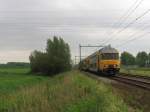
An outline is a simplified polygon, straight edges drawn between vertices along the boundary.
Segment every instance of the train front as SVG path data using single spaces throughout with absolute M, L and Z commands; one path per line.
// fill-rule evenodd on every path
M 119 72 L 120 68 L 120 67 L 119 52 L 114 48 L 113 48 L 109 46 L 107 47 L 106 47 L 100 50 L 101 57 L 100 60 L 100 67 L 101 71 L 108 74 L 109 75 L 115 75 Z

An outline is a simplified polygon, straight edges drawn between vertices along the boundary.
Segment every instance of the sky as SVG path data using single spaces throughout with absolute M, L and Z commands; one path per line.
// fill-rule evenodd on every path
M 79 55 L 79 44 L 84 45 L 107 45 L 111 44 L 111 46 L 117 48 L 121 52 L 128 51 L 135 55 L 139 51 L 143 51 L 150 52 L 150 45 L 149 30 L 150 22 L 149 24 L 150 17 L 150 13 L 148 13 L 132 24 L 126 28 L 125 27 L 149 9 L 150 4 L 150 0 L 87 0 L 0 0 L 0 63 L 4 63 L 12 61 L 19 62 L 29 62 L 29 56 L 32 51 L 36 49 L 39 50 L 44 51 L 46 46 L 46 40 L 53 37 L 55 35 L 63 38 L 70 46 L 72 58 Z M 82 55 L 86 56 L 101 48 L 82 48 Z M 128 17 L 126 18 L 127 14 L 125 13 L 132 11 L 136 5 L 135 3 L 140 3 L 139 7 Z

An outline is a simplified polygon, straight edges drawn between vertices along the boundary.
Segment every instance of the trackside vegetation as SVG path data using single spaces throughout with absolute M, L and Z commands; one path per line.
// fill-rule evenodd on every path
M 122 67 L 120 71 L 120 72 L 125 73 L 132 75 L 135 75 L 146 76 L 150 77 L 150 68 L 140 68 L 142 67 L 138 68 L 140 67 L 135 68 L 131 67 L 130 68 L 128 67 Z
M 9 73 L 5 76 L 1 74 L 1 78 L 0 85 L 1 87 L 12 88 L 8 91 L 7 92 L 6 90 L 4 95 L 1 90 L 0 93 L 0 112 L 128 112 L 128 107 L 123 101 L 120 97 L 118 97 L 113 94 L 111 86 L 103 84 L 102 82 L 98 82 L 95 80 L 88 77 L 77 71 L 72 71 L 68 72 L 62 73 L 52 77 L 39 76 L 31 75 L 17 74 L 12 73 L 14 74 Z
M 52 75 L 69 70 L 70 70 L 71 66 L 71 58 L 69 45 L 61 38 L 59 38 L 55 36 L 54 35 L 53 40 L 49 39 L 47 40 L 47 44 L 46 51 L 44 52 L 39 51 L 35 50 L 35 51 L 31 53 L 30 58 L 29 56 L 31 67 L 31 71 L 36 73 L 38 72 L 46 74 Z

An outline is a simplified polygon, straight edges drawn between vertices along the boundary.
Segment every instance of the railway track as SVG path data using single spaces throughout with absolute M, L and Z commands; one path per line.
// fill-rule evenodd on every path
M 137 75 L 133 75 L 125 73 L 119 73 L 120 75 L 125 76 L 132 77 L 145 79 L 150 80 L 150 77 Z
M 142 76 L 133 75 L 125 74 L 119 74 L 113 77 L 109 77 L 110 80 L 114 80 L 118 82 L 128 84 L 126 85 L 136 86 L 136 87 L 145 89 L 150 91 L 150 77 Z M 100 76 L 97 75 L 92 73 L 90 73 L 87 75 L 95 79 L 99 80 Z M 104 78 L 109 78 L 107 77 L 106 77 Z
M 111 79 L 124 83 L 128 84 L 129 85 L 137 86 L 137 87 L 145 89 L 150 90 L 150 78 L 148 77 L 143 76 L 139 76 L 125 75 L 119 75 L 117 76 L 111 78 Z

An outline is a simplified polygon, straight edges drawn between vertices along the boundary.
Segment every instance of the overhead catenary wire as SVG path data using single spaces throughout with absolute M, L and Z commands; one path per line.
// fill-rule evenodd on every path
M 130 17 L 141 4 L 144 0 L 140 0 L 139 3 L 134 7 L 136 8 L 131 9 L 131 13 L 130 10 L 128 12 L 130 13 L 127 13 L 127 17 L 126 15 L 123 20 L 125 21 L 121 22 L 120 22 L 119 26 L 121 26 L 128 18 L 129 17 Z M 134 2 L 136 3 L 135 4 L 139 1 L 138 0 Z
M 116 33 L 120 33 L 126 29 L 137 21 L 143 17 L 148 13 L 150 12 L 150 9 L 149 9 L 146 11 L 135 19 L 135 20 L 132 21 L 124 27 L 122 27 L 124 28 Z
M 136 0 L 132 6 L 127 10 L 127 12 L 122 16 L 121 17 L 118 22 L 120 22 L 117 27 L 120 27 L 128 19 L 128 17 L 130 17 L 141 4 L 145 0 L 140 0 L 140 1 L 139 0 Z M 112 37 L 110 33 L 109 38 L 107 40 L 104 40 L 103 45 L 109 42 Z M 136 5 L 134 9 L 131 8 L 135 5 Z M 113 25 L 113 28 L 116 25 L 116 23 Z M 124 20 L 121 23 L 120 20 Z M 130 12 L 130 10 L 132 11 Z M 115 32 L 114 33 L 111 33 L 114 34 Z M 139 1 L 139 2 L 138 2 Z M 138 3 L 138 4 L 137 3 Z M 136 4 L 137 4 L 137 5 Z M 124 19 L 123 19 L 124 18 Z
M 131 35 L 125 38 L 129 38 L 129 40 L 124 41 L 124 42 L 117 45 L 117 46 L 115 47 L 120 46 L 125 43 L 127 43 L 131 40 L 134 40 L 135 37 L 136 39 L 139 34 L 144 34 L 142 33 L 144 32 L 141 33 L 141 31 L 144 31 L 145 31 L 145 30 L 150 28 L 150 25 L 146 25 L 148 24 L 144 25 L 144 26 L 141 30 L 140 28 L 140 32 L 138 31 L 139 32 L 135 32 Z M 133 38 L 132 39 L 132 37 L 133 37 Z
M 128 17 L 131 13 L 130 10 L 132 10 L 133 7 L 135 7 L 133 6 L 137 4 L 139 0 L 136 0 L 129 8 L 119 19 L 118 21 L 114 23 L 111 27 L 120 26 L 122 24 L 120 23 L 124 23 L 120 21 L 125 19 L 124 18 Z M 144 0 L 140 0 L 142 1 Z M 127 14 L 128 16 L 126 16 Z M 129 13 L 130 11 L 130 14 Z M 119 24 L 118 25 L 118 23 L 119 23 Z
M 139 16 L 132 21 L 124 27 L 119 31 L 117 33 L 115 37 L 119 36 L 117 35 L 119 34 L 129 27 L 133 24 L 139 20 L 143 17 L 150 12 L 150 9 L 147 10 Z M 102 44 L 105 44 L 113 40 L 115 38 L 111 38 L 104 43 Z
M 137 21 L 139 20 L 143 17 L 148 13 L 150 12 L 150 9 L 147 10 L 128 24 L 122 30 L 118 31 L 118 34 L 122 32 Z M 129 38 L 130 38 L 136 35 L 136 33 L 133 33 L 132 35 L 129 36 Z M 143 27 L 143 29 L 142 30 L 145 30 L 146 28 L 150 26 Z M 136 38 L 133 39 L 131 39 L 131 42 L 132 40 L 136 40 Z M 143 36 L 146 34 L 144 33 L 144 35 L 142 35 Z M 124 45 L 125 43 L 123 43 Z M 113 39 L 110 39 L 113 40 Z M 147 33 L 146 33 L 147 34 Z M 129 40 L 130 41 L 130 40 Z M 128 41 L 127 41 L 128 42 Z M 104 44 L 103 45 L 104 45 Z
M 143 38 L 145 35 L 150 34 L 150 32 L 145 32 L 145 33 L 137 37 L 135 37 L 125 42 L 118 46 L 115 46 L 118 48 L 130 43 L 140 38 Z

